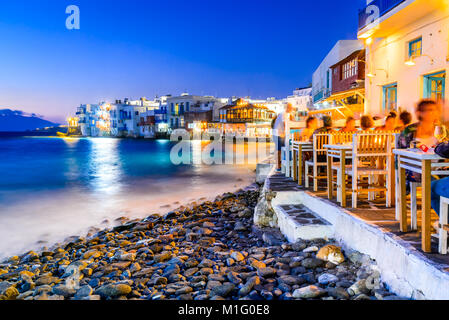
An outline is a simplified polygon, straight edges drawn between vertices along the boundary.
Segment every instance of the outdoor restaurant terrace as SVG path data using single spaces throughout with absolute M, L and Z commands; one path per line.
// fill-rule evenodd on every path
M 369 255 L 379 263 L 379 268 L 396 291 L 413 298 L 427 298 L 444 299 L 449 297 L 449 257 L 447 250 L 447 237 L 448 225 L 447 214 L 448 200 L 442 197 L 440 218 L 431 208 L 430 201 L 431 179 L 438 179 L 449 175 L 449 161 L 437 155 L 433 149 L 423 150 L 416 148 L 398 149 L 399 131 L 360 131 L 349 133 L 336 132 L 319 134 L 314 134 L 310 141 L 301 141 L 298 134 L 293 132 L 285 149 L 282 174 L 274 169 L 266 180 L 265 189 L 274 192 L 276 196 L 272 203 L 279 220 L 279 227 L 290 241 L 305 237 L 302 223 L 306 223 L 299 214 L 305 206 L 326 223 L 333 226 L 332 237 L 344 242 Z M 422 175 L 422 183 L 411 183 L 410 190 L 406 189 L 406 172 L 415 172 Z

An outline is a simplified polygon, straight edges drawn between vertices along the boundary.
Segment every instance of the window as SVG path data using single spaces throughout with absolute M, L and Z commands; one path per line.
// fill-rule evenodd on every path
M 387 112 L 392 111 L 397 109 L 397 83 L 395 83 L 383 87 L 383 110 Z
M 428 75 L 424 77 L 424 98 L 427 98 L 432 99 L 437 101 L 441 101 L 444 99 L 445 95 L 445 81 L 446 73 L 444 72 Z
M 353 77 L 357 75 L 358 69 L 357 59 L 354 59 L 344 64 L 342 68 L 341 80 L 345 80 L 349 78 Z
M 410 42 L 409 43 L 409 58 L 414 58 L 418 57 L 422 55 L 422 38 L 419 38 Z

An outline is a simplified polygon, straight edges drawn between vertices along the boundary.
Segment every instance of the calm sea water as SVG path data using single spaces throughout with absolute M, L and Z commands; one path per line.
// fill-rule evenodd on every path
M 170 153 L 173 143 L 162 140 L 138 140 L 98 138 L 94 139 L 37 138 L 0 138 L 0 259 L 29 250 L 48 246 L 69 236 L 85 233 L 90 226 L 110 226 L 118 217 L 141 218 L 153 213 L 164 213 L 181 205 L 212 198 L 219 194 L 251 184 L 254 180 L 255 165 L 173 165 L 170 160 Z M 192 142 L 193 155 L 201 150 L 202 142 Z

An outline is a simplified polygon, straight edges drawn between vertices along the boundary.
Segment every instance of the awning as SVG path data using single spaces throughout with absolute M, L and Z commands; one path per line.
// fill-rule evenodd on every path
M 349 116 L 353 116 L 358 113 L 358 114 L 362 114 L 364 111 L 364 104 L 349 104 L 345 103 L 345 99 L 356 95 L 360 97 L 365 100 L 365 88 L 358 88 L 341 92 L 334 94 L 327 98 L 321 101 L 321 103 L 325 102 L 329 103 L 333 103 L 337 104 L 337 106 L 329 108 L 310 111 L 308 115 L 312 115 L 325 114 L 331 116 L 334 120 L 338 120 L 345 119 Z
M 358 88 L 356 89 L 352 89 L 345 91 L 340 92 L 333 94 L 329 97 L 323 100 L 323 102 L 330 102 L 337 101 L 341 103 L 343 103 L 341 101 L 347 98 L 352 96 L 357 95 L 363 99 L 364 101 L 365 99 L 365 89 L 363 88 Z

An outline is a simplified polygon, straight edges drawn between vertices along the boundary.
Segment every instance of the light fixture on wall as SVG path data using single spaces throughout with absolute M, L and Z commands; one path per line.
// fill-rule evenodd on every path
M 370 72 L 366 74 L 367 77 L 372 78 L 376 77 L 378 75 L 372 72 Z M 390 77 L 389 76 L 389 74 L 387 70 L 385 69 L 376 69 L 376 71 L 384 71 L 386 74 L 386 78 Z
M 410 57 L 411 58 L 404 63 L 408 66 L 415 66 L 416 64 L 415 60 L 417 57 L 412 57 L 414 56 Z M 421 56 L 418 57 L 427 57 L 431 60 L 431 65 L 433 65 L 435 61 L 432 57 L 426 54 L 422 54 Z

